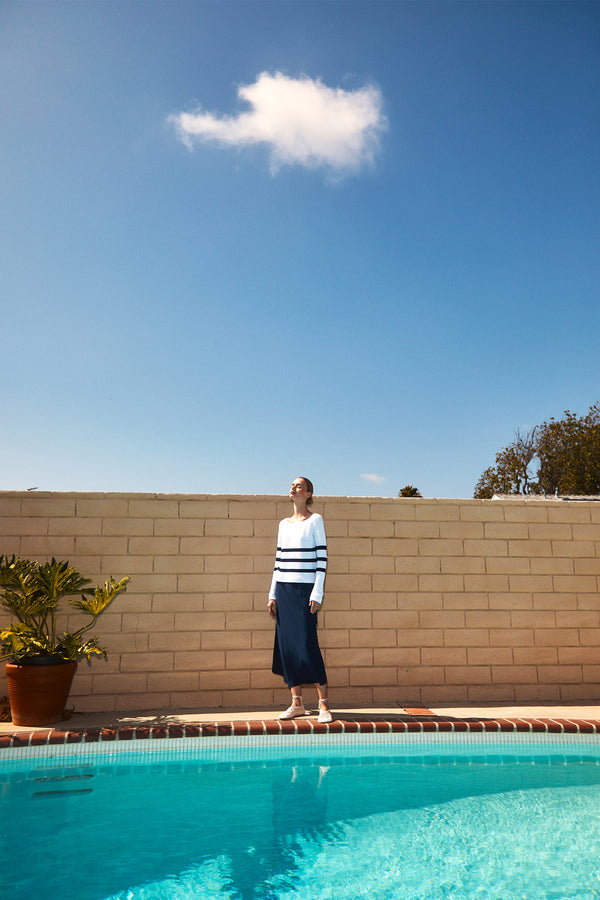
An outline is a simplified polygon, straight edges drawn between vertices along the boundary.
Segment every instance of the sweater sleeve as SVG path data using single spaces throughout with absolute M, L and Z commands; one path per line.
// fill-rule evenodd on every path
M 322 517 L 319 516 L 314 518 L 314 524 L 313 531 L 315 540 L 316 554 L 316 574 L 314 586 L 311 592 L 310 600 L 320 604 L 323 602 L 323 597 L 325 577 L 327 564 L 327 550 L 325 529 Z
M 276 598 L 277 571 L 275 567 L 274 569 L 271 584 L 268 597 L 269 600 L 275 600 Z M 278 529 L 278 535 L 277 544 L 279 547 L 280 541 L 281 523 Z

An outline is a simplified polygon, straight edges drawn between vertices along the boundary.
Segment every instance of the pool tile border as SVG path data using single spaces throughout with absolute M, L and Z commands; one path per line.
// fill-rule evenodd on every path
M 283 735 L 376 734 L 455 733 L 497 733 L 600 734 L 600 721 L 593 720 L 537 718 L 457 719 L 437 716 L 425 709 L 406 710 L 407 715 L 389 720 L 362 720 L 338 718 L 329 724 L 318 723 L 313 716 L 284 721 L 278 719 L 252 720 L 241 720 L 226 722 L 176 723 L 134 726 L 76 728 L 72 730 L 59 728 L 35 728 L 31 730 L 0 734 L 0 750 L 37 746 L 134 741 L 181 738 L 208 739 L 221 736 L 236 737 Z

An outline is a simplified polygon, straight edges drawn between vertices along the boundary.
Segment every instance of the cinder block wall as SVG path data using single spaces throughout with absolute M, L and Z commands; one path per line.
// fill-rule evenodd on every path
M 319 627 L 334 705 L 433 704 L 479 702 L 600 700 L 600 504 L 593 501 L 447 500 L 324 497 L 315 502 L 315 510 L 325 515 L 330 561 Z M 79 665 L 71 700 L 78 711 L 248 707 L 277 708 L 287 701 L 287 688 L 270 672 L 273 630 L 266 608 L 279 519 L 290 513 L 290 503 L 280 497 L 0 492 L 0 552 L 40 559 L 65 558 L 96 582 L 131 575 L 130 588 L 99 621 L 98 633 L 109 649 L 108 660 Z M 7 693 L 2 669 L 0 694 Z M 0 613 L 0 624 L 8 624 L 8 616 Z

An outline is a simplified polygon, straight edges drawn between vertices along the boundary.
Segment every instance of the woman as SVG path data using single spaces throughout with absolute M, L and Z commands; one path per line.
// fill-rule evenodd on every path
M 276 559 L 268 602 L 269 613 L 276 621 L 276 626 L 272 672 L 283 677 L 291 691 L 291 706 L 278 717 L 286 720 L 305 714 L 302 693 L 303 683 L 314 683 L 319 696 L 319 722 L 332 722 L 327 695 L 327 679 L 317 636 L 317 614 L 322 602 L 327 559 L 326 536 L 322 517 L 308 508 L 313 502 L 313 486 L 308 478 L 298 477 L 292 483 L 289 494 L 294 506 L 294 514 L 279 524 Z

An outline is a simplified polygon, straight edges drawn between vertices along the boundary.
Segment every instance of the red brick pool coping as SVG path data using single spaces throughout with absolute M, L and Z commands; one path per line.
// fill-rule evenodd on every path
M 405 709 L 405 714 L 385 720 L 380 718 L 368 720 L 341 717 L 328 724 L 319 724 L 314 716 L 301 717 L 291 720 L 267 719 L 238 720 L 227 722 L 172 723 L 164 724 L 64 728 L 60 726 L 39 728 L 24 731 L 22 727 L 17 731 L 0 734 L 0 750 L 32 746 L 176 738 L 209 738 L 217 736 L 247 737 L 252 736 L 279 735 L 373 734 L 458 733 L 499 733 L 600 734 L 600 720 L 582 719 L 532 718 L 513 717 L 507 718 L 456 718 L 435 714 L 426 709 Z

